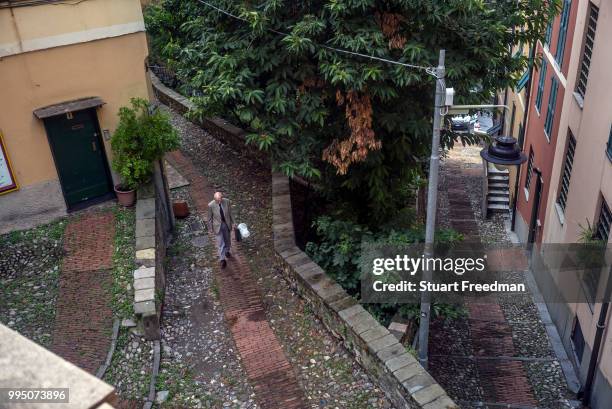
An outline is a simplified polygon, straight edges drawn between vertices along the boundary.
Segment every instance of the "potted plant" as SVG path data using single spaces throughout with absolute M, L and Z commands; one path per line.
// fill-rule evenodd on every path
M 132 206 L 135 201 L 137 188 L 150 180 L 154 167 L 154 163 L 163 157 L 166 152 L 176 149 L 179 145 L 178 134 L 171 124 L 168 115 L 156 109 L 147 101 L 141 98 L 131 98 L 131 107 L 121 107 L 118 114 L 119 118 L 119 124 L 111 139 L 111 145 L 113 154 L 112 167 L 119 175 L 122 183 L 115 185 L 115 190 L 119 203 L 124 206 Z

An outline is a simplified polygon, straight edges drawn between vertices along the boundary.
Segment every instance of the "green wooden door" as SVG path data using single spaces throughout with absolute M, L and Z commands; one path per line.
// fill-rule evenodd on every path
M 94 110 L 83 110 L 66 115 L 62 115 L 45 119 L 45 124 L 67 204 L 71 206 L 84 201 L 101 196 L 109 192 L 111 188 L 106 163 L 97 128 L 97 123 Z

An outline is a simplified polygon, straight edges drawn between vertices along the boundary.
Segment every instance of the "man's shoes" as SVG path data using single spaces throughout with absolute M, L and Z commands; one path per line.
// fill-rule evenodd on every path
M 232 256 L 230 252 L 229 251 L 226 253 L 226 257 L 231 258 Z
M 226 260 L 222 260 L 220 264 L 221 265 L 221 269 L 225 269 L 227 265 L 227 264 Z

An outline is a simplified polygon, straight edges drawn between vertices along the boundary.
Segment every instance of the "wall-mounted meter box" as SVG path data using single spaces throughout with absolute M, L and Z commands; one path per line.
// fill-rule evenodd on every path
M 444 106 L 450 107 L 453 105 L 453 101 L 455 93 L 454 88 L 446 88 L 446 93 Z

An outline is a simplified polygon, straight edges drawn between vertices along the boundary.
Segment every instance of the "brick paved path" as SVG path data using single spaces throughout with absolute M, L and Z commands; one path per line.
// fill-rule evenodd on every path
M 243 259 L 239 247 L 235 243 L 226 269 L 215 271 L 220 290 L 220 299 L 226 319 L 248 377 L 255 391 L 257 401 L 262 408 L 278 409 L 307 408 L 303 392 L 292 368 L 283 351 L 282 347 L 267 320 L 258 285 L 249 267 Z M 215 191 L 207 180 L 195 167 L 192 162 L 179 151 L 175 151 L 166 156 L 169 161 L 190 183 L 190 193 L 196 206 L 196 211 L 201 213 L 206 220 L 207 207 Z M 211 256 L 216 257 L 216 250 L 214 246 Z
M 88 213 L 69 222 L 64 233 L 64 256 L 60 275 L 57 308 L 51 350 L 71 362 L 91 373 L 95 373 L 106 357 L 110 344 L 112 324 L 112 311 L 109 304 L 110 298 L 108 291 L 112 278 L 111 274 L 115 225 L 114 215 L 110 212 L 103 213 Z
M 501 307 L 493 297 L 488 300 L 479 299 L 477 303 L 466 299 L 468 318 L 469 339 L 475 357 L 488 359 L 476 359 L 474 365 L 479 385 L 485 402 L 531 407 L 538 406 L 522 362 L 515 360 L 495 359 L 501 357 L 513 357 L 517 356 L 512 335 L 512 328 L 507 322 Z M 462 167 L 460 162 L 450 159 L 445 162 L 450 224 L 452 228 L 463 234 L 466 242 L 480 242 L 480 237 L 469 195 L 469 187 L 465 180 L 477 177 L 482 173 L 481 168 L 470 168 Z

